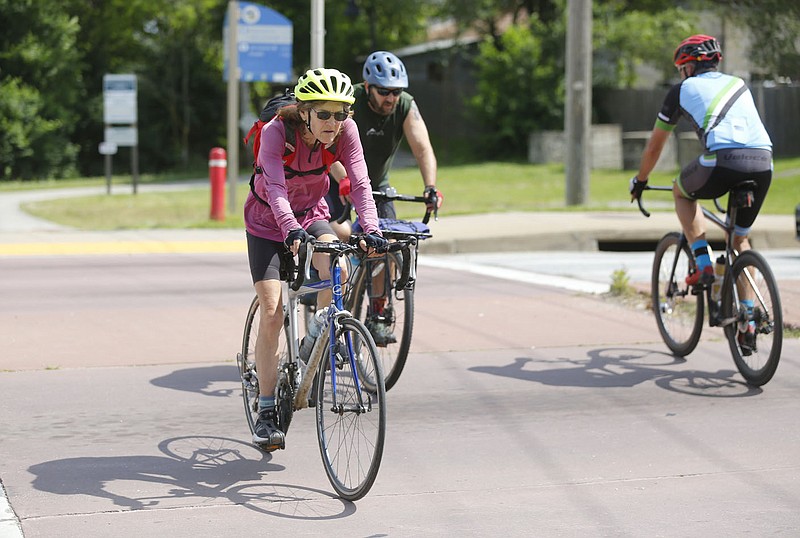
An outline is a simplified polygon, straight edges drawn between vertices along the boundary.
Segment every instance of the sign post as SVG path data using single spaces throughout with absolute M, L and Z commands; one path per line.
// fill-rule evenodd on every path
M 99 148 L 100 153 L 105 155 L 106 165 L 107 193 L 111 193 L 111 155 L 116 154 L 118 147 L 124 146 L 132 147 L 131 158 L 133 193 L 136 194 L 138 183 L 138 140 L 137 117 L 137 80 L 135 74 L 105 74 L 103 80 L 104 141 Z
M 292 49 L 293 27 L 291 21 L 279 13 L 264 6 L 248 2 L 230 0 L 223 29 L 225 56 L 223 76 L 228 83 L 227 100 L 227 153 L 230 213 L 236 213 L 236 183 L 238 176 L 238 151 L 241 138 L 238 131 L 239 92 L 237 92 L 239 81 L 249 82 L 260 81 L 279 83 L 288 83 L 292 78 Z
M 112 161 L 111 156 L 117 153 L 118 147 L 116 143 L 103 141 L 99 145 L 99 153 L 104 155 L 104 162 L 105 174 L 107 190 L 107 194 L 111 194 Z

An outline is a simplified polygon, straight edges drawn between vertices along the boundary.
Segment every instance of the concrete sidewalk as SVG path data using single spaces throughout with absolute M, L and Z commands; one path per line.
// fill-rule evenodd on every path
M 629 209 L 607 212 L 515 212 L 472 215 L 448 215 L 444 212 L 439 221 L 429 223 L 434 237 L 422 243 L 421 251 L 435 254 L 485 252 L 570 250 L 587 251 L 604 249 L 607 244 L 655 242 L 668 231 L 679 229 L 677 218 L 672 211 L 653 212 L 651 218 L 645 218 L 632 204 Z M 203 252 L 245 251 L 244 230 L 165 230 L 139 230 L 96 232 L 79 231 L 30 216 L 19 208 L 23 202 L 104 193 L 105 187 L 92 188 L 21 191 L 0 194 L 0 255 L 39 255 L 72 253 Z M 755 249 L 794 248 L 800 246 L 795 237 L 794 215 L 761 215 L 755 223 L 751 238 Z M 187 188 L 186 183 L 171 185 L 156 185 L 140 186 L 140 191 Z M 708 234 L 711 240 L 722 240 L 723 234 L 711 225 Z M 131 187 L 127 186 L 114 186 L 114 192 L 127 192 Z
M 500 213 L 473 215 L 442 216 L 439 221 L 429 224 L 434 237 L 421 244 L 421 252 L 437 254 L 520 251 L 589 251 L 605 249 L 611 244 L 619 245 L 655 242 L 666 233 L 678 229 L 677 219 L 673 213 L 655 213 L 647 219 L 633 209 L 629 212 L 576 212 Z M 16 221 L 14 226 L 0 228 L 0 255 L 25 255 L 172 252 L 244 252 L 246 248 L 244 230 L 170 230 L 81 231 L 60 227 L 36 219 L 27 225 L 22 221 Z M 760 249 L 783 249 L 800 247 L 794 235 L 794 220 L 792 216 L 761 215 L 756 222 L 752 235 L 753 247 Z M 709 229 L 709 239 L 722 240 L 722 234 L 716 229 Z

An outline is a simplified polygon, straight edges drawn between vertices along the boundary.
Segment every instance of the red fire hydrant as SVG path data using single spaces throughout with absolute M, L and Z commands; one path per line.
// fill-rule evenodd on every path
M 225 148 L 215 147 L 210 150 L 209 159 L 209 173 L 211 196 L 211 200 L 210 219 L 221 221 L 225 220 L 225 188 L 227 165 L 226 153 Z

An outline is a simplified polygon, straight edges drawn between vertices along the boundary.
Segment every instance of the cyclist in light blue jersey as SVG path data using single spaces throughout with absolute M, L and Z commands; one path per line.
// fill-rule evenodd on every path
M 750 249 L 748 235 L 769 189 L 772 176 L 772 142 L 761 121 L 750 90 L 742 79 L 716 71 L 722 56 L 717 39 L 706 35 L 694 35 L 684 40 L 674 52 L 674 63 L 682 79 L 669 90 L 641 159 L 639 173 L 631 179 L 629 188 L 633 201 L 640 196 L 668 138 L 681 116 L 689 120 L 705 148 L 704 153 L 687 165 L 674 181 L 673 191 L 676 211 L 684 233 L 692 248 L 697 264 L 697 271 L 685 279 L 689 285 L 710 285 L 714 279 L 712 262 L 713 256 L 706 239 L 705 220 L 696 200 L 717 198 L 727 193 L 730 187 L 745 179 L 752 179 L 757 183 L 752 206 L 740 209 L 737 214 L 734 245 L 739 252 Z

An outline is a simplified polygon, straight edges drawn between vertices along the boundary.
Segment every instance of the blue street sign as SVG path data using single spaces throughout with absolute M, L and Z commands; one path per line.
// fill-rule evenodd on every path
M 293 26 L 290 20 L 274 10 L 257 4 L 246 2 L 238 2 L 239 12 L 237 30 L 238 68 L 239 66 L 238 80 L 246 81 L 287 82 L 292 79 L 292 48 Z M 229 23 L 226 12 L 223 31 L 225 46 L 224 80 L 228 81 L 228 48 L 227 44 Z

